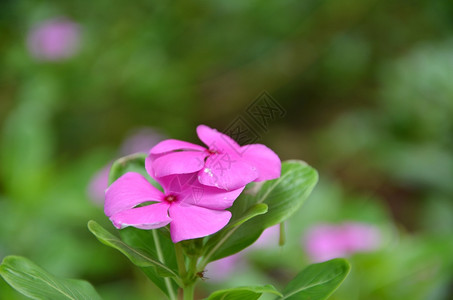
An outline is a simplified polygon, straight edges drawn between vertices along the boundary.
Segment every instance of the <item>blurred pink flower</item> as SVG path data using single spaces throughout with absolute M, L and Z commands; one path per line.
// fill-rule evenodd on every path
M 56 19 L 51 19 L 44 22 L 31 29 L 28 35 L 27 42 L 28 49 L 34 58 L 45 61 L 54 61 L 63 60 L 73 56 L 79 48 L 80 44 L 80 26 L 76 23 L 65 18 L 54 18 Z
M 184 240 L 203 237 L 214 233 L 221 229 L 229 222 L 232 213 L 226 210 L 230 207 L 245 187 L 231 191 L 227 191 L 212 187 L 201 185 L 196 179 L 196 174 L 173 175 L 154 179 L 162 186 L 164 192 L 160 191 L 147 181 L 143 175 L 129 171 L 112 183 L 106 191 L 104 211 L 118 230 L 130 226 L 148 230 L 163 227 L 170 223 L 170 235 L 174 243 Z
M 273 226 L 272 226 L 265 229 L 258 239 L 248 248 L 246 248 L 251 250 L 255 249 L 266 248 L 270 248 L 274 246 L 278 246 L 280 234 L 280 225 L 278 224 Z
M 261 249 L 267 249 L 278 246 L 279 236 L 280 230 L 279 225 L 275 225 L 264 230 L 258 240 L 249 247 L 237 253 L 232 255 L 210 263 L 207 265 L 206 270 L 205 277 L 210 280 L 214 282 L 220 282 L 225 280 L 234 275 L 234 273 L 239 271 L 244 268 L 247 264 L 246 255 L 252 255 L 253 251 Z
M 144 127 L 132 131 L 125 139 L 121 145 L 120 156 L 123 156 L 141 152 L 148 153 L 150 149 L 163 139 L 166 137 L 164 135 L 152 128 Z M 95 203 L 104 204 L 105 192 L 108 186 L 108 180 L 111 164 L 109 164 L 104 167 L 95 174 L 90 181 L 88 189 L 88 195 Z
M 263 181 L 280 177 L 281 167 L 281 162 L 278 156 L 271 150 L 265 146 L 260 144 L 254 144 L 243 146 L 242 147 L 227 135 L 221 133 L 216 130 L 204 125 L 197 126 L 197 134 L 200 139 L 208 148 L 187 142 L 173 139 L 166 140 L 161 142 L 151 149 L 148 159 L 153 161 L 153 166 L 152 175 L 156 177 L 160 177 L 177 174 L 185 174 L 198 172 L 198 180 L 204 185 L 221 188 L 227 190 L 233 190 L 242 187 L 253 181 Z M 183 165 L 180 161 L 184 161 Z
M 210 263 L 207 266 L 205 271 L 204 277 L 213 282 L 220 282 L 225 280 L 232 275 L 237 271 L 244 266 L 243 255 L 241 252 L 235 254 Z
M 334 258 L 348 256 L 357 252 L 365 252 L 375 250 L 379 248 L 381 241 L 381 235 L 379 230 L 376 226 L 355 222 L 351 222 L 338 225 L 328 225 L 324 224 L 315 226 L 308 230 L 304 240 L 304 243 L 306 251 L 312 261 L 317 262 L 328 260 Z
M 160 142 L 166 138 L 163 134 L 153 128 L 143 127 L 144 128 L 139 128 L 130 132 L 126 138 L 122 143 L 120 151 L 121 155 L 128 155 L 136 153 L 149 153 L 150 149 Z
M 92 200 L 96 202 L 97 203 L 102 204 L 104 203 L 105 191 L 107 189 L 108 185 L 109 174 L 111 166 L 111 164 L 109 164 L 97 172 L 90 181 L 88 188 L 88 194 Z

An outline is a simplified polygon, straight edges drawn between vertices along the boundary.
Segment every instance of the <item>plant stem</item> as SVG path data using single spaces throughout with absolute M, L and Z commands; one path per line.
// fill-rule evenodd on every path
M 197 268 L 198 256 L 196 257 L 190 257 L 188 269 L 188 273 L 192 276 L 196 273 L 197 273 Z
M 177 262 L 179 274 L 180 276 L 183 280 L 183 282 L 185 281 L 187 274 L 184 255 L 182 247 L 180 243 L 176 243 L 175 246 L 175 251 Z
M 164 258 L 157 233 L 155 230 L 151 230 L 155 244 L 158 258 L 161 262 L 165 264 L 165 262 Z M 166 277 L 164 279 L 165 284 L 169 294 L 169 298 L 172 300 L 173 300 L 177 299 L 176 294 L 175 296 L 174 292 L 170 278 Z
M 183 300 L 193 300 L 194 298 L 194 289 L 195 285 L 193 281 L 192 283 L 184 287 L 183 292 Z
M 284 222 L 283 222 L 279 224 L 279 246 L 284 246 L 285 242 L 286 238 L 285 240 L 285 229 Z
M 193 300 L 194 296 L 195 284 L 197 279 L 196 274 L 196 265 L 198 260 L 198 256 L 189 256 L 189 265 L 187 270 L 186 266 L 186 262 L 183 248 L 181 243 L 175 243 L 175 251 L 178 268 L 179 274 L 182 279 L 183 283 L 182 289 L 183 291 L 183 300 Z

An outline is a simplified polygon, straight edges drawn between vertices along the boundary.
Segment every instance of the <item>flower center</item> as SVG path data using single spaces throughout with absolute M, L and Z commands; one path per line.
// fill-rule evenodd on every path
M 210 155 L 219 154 L 219 152 L 217 150 L 213 149 L 208 149 L 207 151 Z
M 174 195 L 167 195 L 164 199 L 166 202 L 171 203 L 177 200 L 177 197 Z

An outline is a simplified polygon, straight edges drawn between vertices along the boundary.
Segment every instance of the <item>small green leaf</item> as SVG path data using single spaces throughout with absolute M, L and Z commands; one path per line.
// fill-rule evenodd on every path
M 263 286 L 247 286 L 228 289 L 216 291 L 211 294 L 206 300 L 255 300 L 259 298 L 263 293 L 268 293 L 277 295 L 282 296 L 282 294 L 277 291 L 272 285 L 265 285 Z
M 125 255 L 131 262 L 140 267 L 155 267 L 157 272 L 162 276 L 167 277 L 173 277 L 177 282 L 180 281 L 179 277 L 174 271 L 164 264 L 157 259 L 148 255 L 143 251 L 130 246 L 109 232 L 97 223 L 94 221 L 89 221 L 88 226 L 89 230 L 97 237 L 99 241 L 106 245 L 116 249 Z
M 9 256 L 5 257 L 0 267 L 0 274 L 11 286 L 24 295 L 32 299 L 47 300 L 66 300 L 70 299 L 75 300 L 97 300 L 101 298 L 89 282 L 82 280 L 59 278 L 54 276 L 41 268 L 26 258 L 17 256 Z
M 348 274 L 350 270 L 350 265 L 346 260 L 338 258 L 321 263 L 310 265 L 299 273 L 288 285 L 284 291 L 283 296 L 280 300 L 286 299 L 287 300 L 323 300 L 328 298 L 337 288 L 341 284 Z
M 241 216 L 231 224 L 226 227 L 227 230 L 231 229 L 240 225 L 252 218 L 256 216 L 261 215 L 267 213 L 268 209 L 267 205 L 263 203 L 258 203 L 260 204 L 256 204 L 251 207 Z

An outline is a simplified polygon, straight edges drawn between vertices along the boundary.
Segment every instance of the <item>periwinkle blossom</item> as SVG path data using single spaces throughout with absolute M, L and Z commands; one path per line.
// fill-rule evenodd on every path
M 45 21 L 33 28 L 29 33 L 27 39 L 27 45 L 30 52 L 34 58 L 44 61 L 57 61 L 66 59 L 71 57 L 78 51 L 80 44 L 80 26 L 76 23 L 66 18 L 56 18 Z
M 170 234 L 174 243 L 184 240 L 203 237 L 214 233 L 221 229 L 230 221 L 231 213 L 225 210 L 230 207 L 242 191 L 244 187 L 231 191 L 227 191 L 212 187 L 201 185 L 196 179 L 195 174 L 173 175 L 154 179 L 162 186 L 163 192 L 149 183 L 145 177 L 138 173 L 128 172 L 115 181 L 107 190 L 104 211 L 114 225 L 119 229 L 129 226 L 147 230 L 159 228 L 170 224 Z
M 172 139 L 166 140 L 161 142 L 151 149 L 149 157 L 147 159 L 147 169 L 149 173 L 156 177 L 160 177 L 177 174 L 187 174 L 197 172 L 199 182 L 206 186 L 216 187 L 227 190 L 234 190 L 240 188 L 253 181 L 263 181 L 280 177 L 281 167 L 281 162 L 279 158 L 272 150 L 261 144 L 254 144 L 241 146 L 228 136 L 219 132 L 216 130 L 204 125 L 197 126 L 197 134 L 200 139 L 208 148 L 202 146 L 183 141 Z
M 358 222 L 349 222 L 338 225 L 332 225 L 324 224 L 315 226 L 309 229 L 304 239 L 304 245 L 307 253 L 311 260 L 315 262 L 325 261 L 334 258 L 348 256 L 360 252 L 367 252 L 375 250 L 379 248 L 381 241 L 381 234 L 378 228 L 374 226 Z

